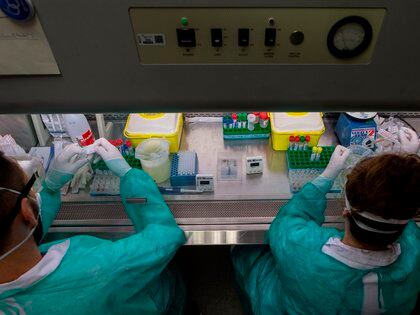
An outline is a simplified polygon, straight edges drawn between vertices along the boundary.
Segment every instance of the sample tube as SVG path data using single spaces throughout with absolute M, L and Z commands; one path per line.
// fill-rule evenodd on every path
M 255 118 L 255 123 L 254 124 L 261 122 L 260 121 L 260 112 L 254 112 L 251 114 L 255 115 L 256 119 Z
M 303 150 L 304 148 L 305 141 L 305 137 L 304 136 L 300 136 L 299 150 Z
M 322 153 L 323 149 L 322 147 L 318 147 L 315 159 L 317 161 L 319 161 Z
M 255 128 L 256 120 L 256 116 L 253 114 L 248 114 L 247 118 L 248 124 L 248 130 L 253 131 Z
M 294 149 L 296 152 L 299 148 L 300 137 L 299 136 L 295 136 L 294 142 L 295 141 L 294 145 Z
M 302 149 L 306 150 L 310 141 L 310 137 L 308 134 L 305 138 L 304 148 Z
M 238 115 L 236 113 L 232 113 L 232 115 L 231 115 L 234 125 L 238 120 Z
M 241 121 L 242 119 L 242 128 L 246 129 L 247 127 L 247 115 L 246 113 L 242 113 L 241 115 L 242 117 Z
M 262 129 L 263 129 L 267 128 L 269 120 L 268 114 L 265 112 L 261 112 L 260 115 L 260 125 Z
M 292 134 L 289 138 L 289 147 L 288 145 L 289 150 L 292 150 L 294 145 L 294 137 Z
M 312 149 L 311 158 L 310 156 L 310 161 L 314 161 L 317 153 L 317 148 L 315 145 Z
M 239 129 L 243 128 L 243 120 L 242 113 L 238 113 L 237 116 L 237 125 Z

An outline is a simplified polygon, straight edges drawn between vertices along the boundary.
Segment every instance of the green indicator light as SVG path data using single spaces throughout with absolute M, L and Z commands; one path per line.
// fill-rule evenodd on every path
M 181 20 L 181 24 L 184 26 L 188 25 L 188 19 L 186 17 L 182 17 Z

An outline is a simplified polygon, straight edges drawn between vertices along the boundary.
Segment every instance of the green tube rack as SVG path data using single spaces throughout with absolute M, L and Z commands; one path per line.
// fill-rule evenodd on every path
M 268 139 L 270 135 L 271 131 L 271 128 L 269 123 L 266 129 L 261 128 L 259 124 L 255 125 L 255 129 L 252 131 L 248 130 L 247 128 L 243 128 L 239 129 L 240 128 L 224 129 L 223 131 L 223 135 L 224 139 L 228 140 L 245 139 Z
M 250 131 L 247 127 L 241 128 L 236 127 L 230 128 L 223 128 L 223 138 L 226 140 L 233 140 L 256 139 L 269 139 L 271 132 L 271 127 L 269 119 L 268 124 L 266 128 L 262 128 L 260 124 L 258 123 L 254 125 L 254 130 Z M 248 112 L 244 112 L 242 113 L 238 113 L 238 122 L 245 123 L 247 122 L 247 116 Z M 225 118 L 228 117 L 229 119 L 229 115 L 224 117 L 223 124 L 225 124 Z
M 287 149 L 287 161 L 289 169 L 324 169 L 328 164 L 332 154 L 334 152 L 335 146 L 322 146 L 323 151 L 322 152 L 319 161 L 311 161 L 312 147 L 309 147 L 305 150 L 299 150 Z
M 141 164 L 139 159 L 135 158 L 135 156 L 133 155 L 123 155 L 124 158 L 127 162 L 132 168 L 141 169 L 142 169 Z M 91 165 L 94 171 L 95 170 L 108 170 L 108 168 L 103 160 L 101 160 Z

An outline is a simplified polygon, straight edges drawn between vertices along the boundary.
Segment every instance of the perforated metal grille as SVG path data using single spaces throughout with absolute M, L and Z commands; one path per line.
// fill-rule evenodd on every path
M 288 201 L 284 200 L 251 200 L 249 201 L 213 201 L 207 202 L 203 201 L 185 202 L 170 202 L 168 204 L 176 219 L 193 219 L 194 224 L 205 224 L 210 218 L 214 223 L 218 219 L 222 219 L 231 218 L 230 222 L 234 223 L 236 219 L 255 219 L 255 223 L 260 223 L 260 218 L 271 218 L 275 217 L 280 207 Z M 128 218 L 121 203 L 64 203 L 58 215 L 56 220 L 70 221 L 101 220 L 127 220 Z M 329 200 L 325 216 L 341 216 L 342 204 L 340 200 Z

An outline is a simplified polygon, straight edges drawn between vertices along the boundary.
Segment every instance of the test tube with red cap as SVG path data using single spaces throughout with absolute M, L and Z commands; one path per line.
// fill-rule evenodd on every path
M 289 138 L 289 148 L 291 151 L 294 147 L 294 140 L 295 138 L 292 134 Z
M 238 120 L 238 116 L 237 113 L 232 113 L 231 118 L 232 116 L 233 124 L 234 129 L 237 125 Z
M 294 145 L 294 149 L 296 152 L 299 148 L 300 137 L 299 136 L 295 136 L 294 141 L 295 141 Z
M 308 134 L 305 139 L 305 142 L 303 150 L 306 150 L 309 144 L 310 140 L 310 136 Z
M 265 112 L 261 112 L 259 116 L 260 118 L 260 125 L 262 129 L 263 129 L 267 128 L 269 119 L 268 114 Z

